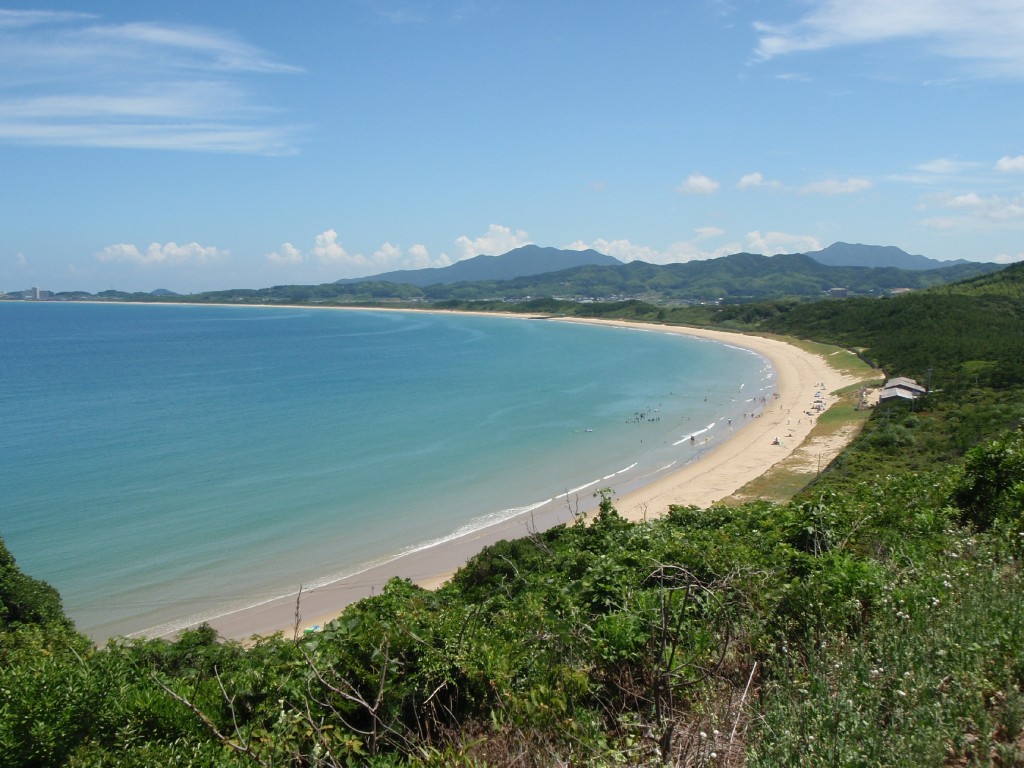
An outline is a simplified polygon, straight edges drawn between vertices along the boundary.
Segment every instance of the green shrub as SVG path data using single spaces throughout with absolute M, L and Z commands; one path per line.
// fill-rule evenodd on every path
M 954 491 L 954 500 L 961 513 L 961 521 L 983 531 L 999 523 L 1019 526 L 1024 517 L 1024 432 L 1016 430 L 996 440 L 977 447 L 968 452 L 962 478 Z

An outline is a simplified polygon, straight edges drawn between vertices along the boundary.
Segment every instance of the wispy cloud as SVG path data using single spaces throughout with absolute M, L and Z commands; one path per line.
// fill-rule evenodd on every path
M 461 22 L 487 11 L 487 7 L 478 0 L 459 0 L 440 4 L 415 0 L 364 0 L 364 3 L 379 20 L 386 24 L 401 25 L 421 25 L 436 21 L 447 22 Z
M 991 181 L 990 164 L 953 158 L 941 157 L 907 166 L 906 170 L 886 175 L 886 180 L 894 182 L 911 184 L 926 187 L 948 187 L 952 185 L 973 185 L 989 183 Z
M 963 161 L 947 158 L 938 158 L 921 163 L 914 166 L 914 170 L 924 173 L 939 175 L 953 175 L 976 169 L 979 164 L 971 162 Z
M 299 68 L 283 63 L 225 30 L 155 23 L 106 24 L 94 15 L 62 12 L 0 10 L 0 141 L 48 145 L 165 149 L 273 155 L 294 153 L 297 128 L 279 121 L 274 111 L 257 102 L 253 93 L 260 78 L 299 73 Z
M 947 215 L 939 215 L 925 219 L 923 223 L 929 228 L 944 231 L 967 231 L 1017 229 L 1024 228 L 1024 195 L 1009 197 L 998 195 L 982 195 L 975 192 L 958 194 L 941 194 L 932 196 L 927 200 L 928 204 L 948 211 Z
M 756 56 L 764 60 L 799 52 L 823 50 L 835 47 L 903 40 L 920 41 L 930 53 L 947 58 L 970 62 L 980 75 L 1024 77 L 1024 16 L 1019 0 L 906 0 L 902 2 L 887 0 L 808 0 L 809 10 L 800 18 L 790 23 L 756 22 L 755 28 L 759 35 Z
M 851 178 L 845 180 L 831 179 L 812 182 L 803 187 L 801 191 L 805 194 L 813 194 L 831 196 L 845 194 L 856 194 L 872 188 L 872 183 L 868 180 L 860 178 Z

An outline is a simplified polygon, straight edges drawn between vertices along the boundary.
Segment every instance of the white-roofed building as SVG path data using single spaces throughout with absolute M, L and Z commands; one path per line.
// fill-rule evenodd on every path
M 927 389 L 912 379 L 904 377 L 895 377 L 888 380 L 882 390 L 879 397 L 879 402 L 885 402 L 898 399 L 913 400 L 927 393 Z

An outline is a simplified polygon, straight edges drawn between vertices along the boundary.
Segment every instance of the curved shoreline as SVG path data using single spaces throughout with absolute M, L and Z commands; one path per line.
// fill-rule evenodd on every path
M 824 358 L 779 340 L 730 332 L 622 321 L 575 318 L 551 318 L 556 321 L 612 325 L 693 336 L 748 349 L 768 358 L 776 374 L 776 397 L 765 404 L 758 418 L 751 418 L 728 438 L 696 460 L 614 499 L 617 510 L 625 517 L 636 520 L 663 515 L 671 505 L 709 506 L 764 473 L 794 451 L 808 435 L 816 419 L 805 412 L 818 392 L 829 393 L 858 381 L 856 377 L 838 372 Z M 282 631 L 288 635 L 310 625 L 323 624 L 335 617 L 350 603 L 379 592 L 391 577 L 407 578 L 428 589 L 440 585 L 481 549 L 502 539 L 517 538 L 573 520 L 572 511 L 567 504 L 548 504 L 544 509 L 509 519 L 458 538 L 399 556 L 332 583 L 297 593 L 293 593 L 211 619 L 207 622 L 224 637 L 241 640 Z M 597 503 L 581 505 L 581 511 L 590 511 Z M 775 437 L 786 436 L 778 445 Z
M 676 471 L 618 499 L 616 505 L 620 515 L 635 520 L 666 514 L 670 505 L 693 505 L 704 508 L 730 495 L 747 483 L 762 475 L 791 454 L 806 440 L 817 419 L 806 412 L 818 393 L 831 393 L 860 381 L 857 377 L 837 371 L 823 358 L 783 341 L 766 337 L 703 329 L 660 326 L 663 330 L 707 339 L 749 349 L 768 358 L 776 372 L 778 397 L 766 404 L 759 418 L 748 420 L 735 434 L 697 461 L 688 464 Z

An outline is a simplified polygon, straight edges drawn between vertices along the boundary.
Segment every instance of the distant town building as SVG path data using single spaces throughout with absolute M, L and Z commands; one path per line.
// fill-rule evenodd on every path
M 836 287 L 829 290 L 829 296 L 832 298 L 844 298 L 848 297 L 848 289 L 844 287 Z

